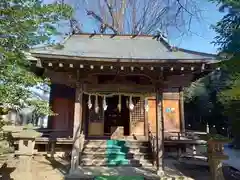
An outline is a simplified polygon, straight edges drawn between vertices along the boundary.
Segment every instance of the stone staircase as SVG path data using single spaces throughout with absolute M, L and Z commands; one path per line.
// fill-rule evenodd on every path
M 143 166 L 144 167 L 151 167 L 153 166 L 152 161 L 152 155 L 149 142 L 147 141 L 113 140 L 86 140 L 84 146 L 81 156 L 80 166 L 124 166 L 139 167 Z

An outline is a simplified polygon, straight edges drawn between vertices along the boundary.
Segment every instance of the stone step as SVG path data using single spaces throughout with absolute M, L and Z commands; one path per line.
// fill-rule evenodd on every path
M 85 145 L 92 145 L 96 146 L 107 145 L 112 144 L 122 146 L 133 146 L 131 145 L 138 146 L 149 146 L 149 142 L 147 141 L 133 141 L 135 140 L 131 141 L 129 140 L 123 141 L 115 140 L 111 140 L 111 142 L 108 140 L 85 140 L 84 146 Z
M 94 143 L 93 142 L 89 143 L 86 143 L 85 141 L 84 146 L 88 146 L 92 147 L 90 146 L 103 147 L 112 147 L 110 146 L 116 147 L 114 146 L 119 147 L 150 147 L 149 143 L 130 143 L 120 144 L 116 144 L 112 143 L 114 144 L 108 143 L 96 143 L 98 142 Z
M 102 152 L 98 153 L 94 152 L 87 152 L 89 153 L 83 152 L 81 155 L 82 158 L 89 157 L 87 158 L 97 159 L 95 158 L 115 157 L 122 157 L 128 159 L 138 159 L 136 160 L 145 159 L 152 160 L 153 158 L 152 154 L 148 153 L 140 153 L 136 154 L 132 153 L 113 153 L 107 154 Z
M 128 150 L 114 149 L 109 150 L 111 149 L 106 150 L 108 149 L 96 148 L 84 148 L 83 151 L 85 153 L 95 152 L 96 153 L 109 153 L 107 154 L 112 153 L 126 153 L 124 154 L 129 153 L 134 154 L 145 153 L 152 152 L 148 150 L 150 149 L 145 148 L 147 149 L 130 149 Z
M 143 146 L 141 147 L 134 146 L 128 147 L 112 146 L 103 146 L 105 145 L 99 146 L 94 146 L 86 145 L 85 147 L 84 145 L 83 151 L 87 151 L 90 152 L 88 151 L 99 152 L 106 152 L 104 151 L 113 152 L 144 152 L 142 153 L 146 152 L 149 152 L 151 148 Z
M 163 176 L 165 177 L 144 177 L 144 180 L 193 180 L 192 178 L 180 176 L 178 177 L 167 177 Z M 80 176 L 74 175 L 69 175 L 65 177 L 65 180 L 96 180 L 96 177 L 92 176 L 82 176 L 78 175 Z M 129 178 L 129 176 L 126 177 L 126 178 L 122 176 L 116 176 L 116 178 L 115 178 L 111 176 L 111 179 L 124 179 L 122 180 Z M 107 179 L 107 177 L 103 178 L 100 179 Z M 133 176 L 132 178 L 134 178 Z
M 117 159 L 112 160 L 108 160 L 107 158 L 96 159 L 88 158 L 82 158 L 80 162 L 80 165 L 85 166 L 125 166 L 142 167 L 153 167 L 153 164 L 148 160 L 135 160 L 121 159 L 117 160 Z

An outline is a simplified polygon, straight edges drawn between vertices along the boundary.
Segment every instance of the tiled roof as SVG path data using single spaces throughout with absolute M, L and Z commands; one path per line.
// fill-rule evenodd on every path
M 70 36 L 63 44 L 62 48 L 47 47 L 34 49 L 30 52 L 35 56 L 42 54 L 52 56 L 56 55 L 60 56 L 77 57 L 100 58 L 138 59 L 151 60 L 212 60 L 217 59 L 215 55 L 197 52 L 181 49 L 175 51 L 171 50 L 169 45 L 163 40 L 158 40 L 152 36 L 138 36 L 134 37 L 130 36 L 118 35 L 112 37 L 109 35 L 98 35 L 90 36 L 90 34 L 79 34 Z

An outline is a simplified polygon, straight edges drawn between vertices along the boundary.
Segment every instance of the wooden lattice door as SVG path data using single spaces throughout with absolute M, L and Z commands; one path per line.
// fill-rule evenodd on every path
M 131 112 L 130 110 L 130 117 L 131 133 L 133 135 L 144 135 L 144 129 L 145 115 L 144 104 L 144 100 L 143 100 L 139 98 L 133 98 L 134 108 Z

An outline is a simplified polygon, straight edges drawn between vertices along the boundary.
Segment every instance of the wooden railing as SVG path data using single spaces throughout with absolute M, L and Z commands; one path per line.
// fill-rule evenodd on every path
M 170 145 L 175 144 L 177 149 L 177 153 L 176 151 L 178 157 L 184 156 L 195 157 L 193 156 L 200 157 L 205 157 L 206 155 L 206 153 L 201 153 L 197 152 L 197 146 L 202 146 L 202 145 L 206 146 L 207 142 L 207 141 L 201 139 L 201 136 L 208 134 L 205 132 L 185 131 L 186 132 L 172 131 L 164 131 L 164 143 L 165 145 L 169 144 Z M 148 123 L 148 137 L 153 155 L 153 163 L 156 164 L 157 152 L 157 141 L 155 133 L 154 134 L 150 128 L 150 126 Z M 191 153 L 186 152 L 186 150 L 189 150 Z M 183 151 L 182 147 L 185 147 Z
M 164 131 L 164 134 L 165 140 L 198 140 L 202 139 L 200 137 L 201 135 L 205 135 L 208 133 L 204 132 L 188 131 L 181 132 L 177 131 Z
M 154 166 L 156 166 L 157 152 L 157 143 L 156 139 L 157 141 L 156 137 L 152 132 L 150 128 L 150 124 L 148 122 L 148 139 L 150 143 L 151 150 L 153 158 L 153 162 L 152 162 Z
M 41 129 L 37 129 L 35 130 L 42 133 L 42 137 L 47 137 L 51 139 L 51 138 L 55 139 L 53 138 L 66 138 L 71 139 L 72 137 L 71 130 L 67 129 L 51 129 L 39 128 Z

